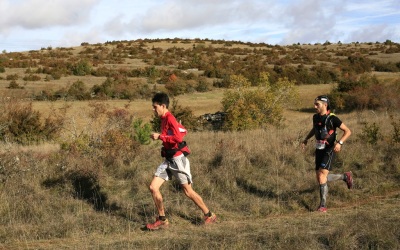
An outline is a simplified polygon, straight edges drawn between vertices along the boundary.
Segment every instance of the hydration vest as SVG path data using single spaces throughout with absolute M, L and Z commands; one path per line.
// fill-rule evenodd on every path
M 315 134 L 316 140 L 321 141 L 322 141 L 329 146 L 333 146 L 336 139 L 336 131 L 333 125 L 332 120 L 332 116 L 336 116 L 334 115 L 336 114 L 328 112 L 325 116 L 321 116 L 317 115 L 314 117 L 317 118 L 313 121 L 314 125 Z

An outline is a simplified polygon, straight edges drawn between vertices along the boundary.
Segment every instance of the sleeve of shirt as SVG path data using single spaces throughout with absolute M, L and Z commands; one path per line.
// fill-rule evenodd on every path
M 332 120 L 333 125 L 335 128 L 339 128 L 341 126 L 342 122 L 337 116 L 332 116 L 333 119 Z

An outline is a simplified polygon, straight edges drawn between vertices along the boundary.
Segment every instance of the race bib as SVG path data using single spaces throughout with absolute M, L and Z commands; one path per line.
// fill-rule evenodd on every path
M 326 141 L 324 140 L 317 140 L 316 143 L 316 149 L 323 150 L 321 149 L 325 149 L 326 145 Z

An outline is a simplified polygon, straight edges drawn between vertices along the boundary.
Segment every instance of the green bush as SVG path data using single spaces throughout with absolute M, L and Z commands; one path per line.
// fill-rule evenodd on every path
M 376 145 L 378 142 L 382 137 L 381 133 L 380 132 L 380 127 L 374 122 L 371 124 L 365 123 L 363 128 L 362 129 L 362 133 L 358 136 L 359 138 L 360 139 L 365 142 L 372 145 Z
M 230 130 L 242 130 L 253 129 L 263 127 L 269 124 L 279 124 L 283 117 L 283 106 L 297 101 L 297 93 L 295 89 L 295 83 L 286 79 L 279 79 L 278 82 L 272 85 L 269 81 L 268 73 L 263 73 L 260 75 L 259 86 L 256 88 L 250 88 L 250 82 L 242 76 L 231 76 L 230 84 L 229 86 L 234 89 L 227 90 L 224 94 L 222 104 L 224 112 L 226 112 L 225 129 Z
M 138 98 L 147 98 L 151 96 L 152 91 L 148 83 L 135 82 L 129 79 L 125 76 L 120 75 L 115 77 L 109 77 L 100 85 L 95 85 L 91 88 L 91 92 L 94 93 L 97 98 L 108 97 L 108 98 L 127 99 L 132 100 Z
M 79 80 L 78 80 L 71 85 L 67 91 L 67 95 L 68 99 L 77 100 L 85 100 L 90 99 L 90 93 L 89 93 L 85 84 L 85 83 Z
M 392 62 L 384 63 L 380 63 L 376 62 L 374 66 L 375 70 L 375 71 L 384 72 L 399 72 L 400 70 L 400 68 L 398 66 L 399 63 L 396 63 L 398 64 Z
M 196 87 L 196 91 L 201 92 L 207 92 L 211 90 L 212 90 L 212 84 L 207 81 L 208 80 L 203 77 L 201 78 L 199 78 L 198 83 Z
M 374 61 L 371 60 L 361 55 L 357 54 L 355 55 L 350 55 L 346 60 L 342 60 L 341 63 L 342 67 L 345 72 L 354 72 L 358 74 L 367 73 L 367 72 L 371 72 L 374 64 Z
M 80 76 L 90 75 L 92 70 L 92 66 L 90 65 L 89 61 L 85 60 L 82 60 L 76 63 L 71 66 L 71 70 L 73 74 L 73 75 Z
M 391 140 L 396 143 L 400 143 L 400 119 L 397 120 L 397 122 L 392 114 L 390 116 L 391 124 L 393 127 L 393 131 L 391 136 Z
M 134 135 L 133 139 L 143 145 L 147 145 L 150 144 L 151 140 L 150 136 L 152 131 L 152 128 L 150 124 L 148 123 L 143 124 L 143 120 L 141 119 L 135 119 L 133 123 Z

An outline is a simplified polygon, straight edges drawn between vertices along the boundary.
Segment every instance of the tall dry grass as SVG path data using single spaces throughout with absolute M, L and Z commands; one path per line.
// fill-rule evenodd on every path
M 87 129 L 80 132 L 91 136 L 82 136 L 78 143 L 71 129 L 65 130 L 63 136 L 64 146 L 40 146 L 19 148 L 12 145 L 1 145 L 0 160 L 0 247 L 8 249 L 187 249 L 395 249 L 400 242 L 399 196 L 400 163 L 399 144 L 391 141 L 393 128 L 388 113 L 367 111 L 359 113 L 337 114 L 352 130 L 353 134 L 338 155 L 332 172 L 354 171 L 355 187 L 350 192 L 343 181 L 339 181 L 329 184 L 328 214 L 321 214 L 314 212 L 319 202 L 318 186 L 315 179 L 312 141 L 304 152 L 299 145 L 311 127 L 312 113 L 300 113 L 296 115 L 287 115 L 284 126 L 244 132 L 189 132 L 186 139 L 193 153 L 189 156 L 194 178 L 194 188 L 218 216 L 218 223 L 209 227 L 201 226 L 202 212 L 184 196 L 179 186 L 173 181 L 163 186 L 162 190 L 171 228 L 160 232 L 149 232 L 142 230 L 145 223 L 152 222 L 156 213 L 148 188 L 152 175 L 161 160 L 159 153 L 160 142 L 154 142 L 149 145 L 131 145 L 121 136 L 110 134 L 115 144 L 108 146 L 93 144 L 96 140 L 124 123 L 124 118 L 110 125 L 102 119 L 81 119 Z M 367 145 L 361 136 L 366 124 L 378 123 L 381 136 L 376 145 Z M 395 120 L 400 118 L 399 113 L 394 113 Z

